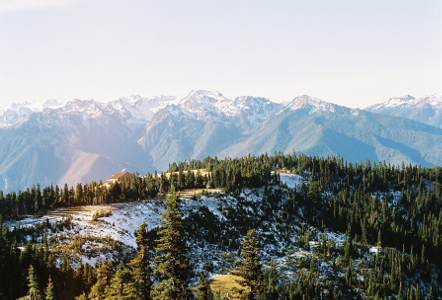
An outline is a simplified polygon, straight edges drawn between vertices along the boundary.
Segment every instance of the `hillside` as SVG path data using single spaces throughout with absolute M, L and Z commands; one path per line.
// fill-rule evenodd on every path
M 198 274 L 203 268 L 208 278 L 234 271 L 248 230 L 253 229 L 259 245 L 260 261 L 263 265 L 265 293 L 270 299 L 302 299 L 303 295 L 319 299 L 397 298 L 398 294 L 407 299 L 439 299 L 442 291 L 440 249 L 442 223 L 440 208 L 442 201 L 439 183 L 442 179 L 441 167 L 428 168 L 406 165 L 400 167 L 383 164 L 349 164 L 339 157 L 322 158 L 279 154 L 272 156 L 249 156 L 236 159 L 219 160 L 215 158 L 171 164 L 171 175 L 136 177 L 106 190 L 98 190 L 88 186 L 78 188 L 72 193 L 62 190 L 55 197 L 49 188 L 36 198 L 41 198 L 40 207 L 65 207 L 35 219 L 22 219 L 20 228 L 14 219 L 6 223 L 13 231 L 3 231 L 4 256 L 12 255 L 14 247 L 20 247 L 20 258 L 0 261 L 11 272 L 6 278 L 1 271 L 2 293 L 10 293 L 4 288 L 25 280 L 24 274 L 11 270 L 27 269 L 30 263 L 34 264 L 43 287 L 49 274 L 53 277 L 57 293 L 67 300 L 82 292 L 91 293 L 100 282 L 96 276 L 107 267 L 110 278 L 123 269 L 117 265 L 124 263 L 128 278 L 133 278 L 137 269 L 129 263 L 140 250 L 140 235 L 151 260 L 157 253 L 161 214 L 166 211 L 162 204 L 170 185 L 182 191 L 180 208 L 187 259 L 186 285 L 198 285 Z M 8 194 L 0 199 L 2 220 L 11 218 L 6 208 L 15 209 Z M 202 187 L 210 189 L 192 194 L 189 190 Z M 152 283 L 155 287 L 162 279 L 152 275 Z M 65 280 L 73 282 L 68 289 L 62 287 Z M 26 293 L 26 286 L 22 285 L 18 296 Z M 194 169 L 208 171 L 204 175 Z M 217 294 L 219 300 L 226 294 Z M 129 286 L 131 281 L 121 282 Z M 19 199 L 27 196 L 18 194 Z M 144 227 L 138 227 L 144 221 Z
M 409 95 L 392 98 L 385 102 L 380 103 L 367 107 L 366 110 L 376 113 L 401 117 L 418 121 L 436 127 L 442 128 L 442 95 L 435 95 L 427 96 L 417 99 Z

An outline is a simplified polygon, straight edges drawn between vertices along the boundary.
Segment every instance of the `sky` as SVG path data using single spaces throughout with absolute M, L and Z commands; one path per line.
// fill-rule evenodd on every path
M 192 90 L 204 90 L 217 91 L 229 98 L 246 95 L 267 98 L 275 102 L 288 101 L 299 95 L 307 95 L 344 106 L 363 108 L 395 97 L 409 94 L 417 98 L 434 94 L 442 94 L 442 0 L 372 0 L 368 1 L 342 0 L 267 1 L 189 0 L 0 0 L 0 107 L 14 102 L 56 100 L 64 102 L 74 99 L 93 99 L 104 102 L 137 94 L 146 97 L 158 95 L 186 95 Z

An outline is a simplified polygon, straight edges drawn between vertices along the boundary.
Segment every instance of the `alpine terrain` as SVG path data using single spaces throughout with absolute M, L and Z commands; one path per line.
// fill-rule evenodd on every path
M 378 113 L 389 115 L 402 117 L 418 121 L 437 127 L 442 128 L 442 95 L 435 95 L 437 94 L 417 99 L 409 95 L 393 98 L 385 102 L 374 105 L 366 108 L 366 110 Z
M 106 180 L 115 172 L 123 169 L 142 174 L 149 172 L 166 170 L 171 162 L 193 159 L 202 159 L 208 156 L 227 157 L 237 157 L 241 155 L 271 153 L 275 151 L 294 152 L 319 156 L 340 155 L 352 162 L 362 162 L 366 160 L 399 164 L 403 162 L 428 166 L 442 165 L 442 130 L 438 122 L 440 98 L 434 97 L 417 101 L 399 100 L 408 103 L 426 103 L 433 108 L 430 124 L 425 124 L 424 112 L 417 121 L 388 115 L 380 108 L 366 110 L 352 109 L 325 102 L 308 96 L 300 96 L 282 104 L 274 103 L 267 99 L 246 96 L 229 99 L 217 92 L 193 91 L 184 97 L 164 96 L 149 98 L 134 96 L 103 104 L 93 100 L 72 100 L 65 104 L 52 100 L 39 105 L 34 103 L 15 104 L 0 110 L 0 189 L 7 191 L 29 188 L 36 184 L 45 185 L 53 184 L 73 186 L 79 182 Z M 401 110 L 394 115 L 407 116 Z M 389 112 L 403 109 L 395 106 Z

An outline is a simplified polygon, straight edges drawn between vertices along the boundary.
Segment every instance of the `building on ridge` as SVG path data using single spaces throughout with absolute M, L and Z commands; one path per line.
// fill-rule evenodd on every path
M 108 184 L 117 183 L 115 182 L 120 182 L 121 180 L 134 177 L 135 176 L 131 173 L 123 171 L 119 172 L 118 172 L 111 176 L 109 180 L 107 182 Z

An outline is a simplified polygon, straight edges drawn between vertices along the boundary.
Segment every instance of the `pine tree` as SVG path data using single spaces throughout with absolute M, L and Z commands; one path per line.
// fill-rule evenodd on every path
M 28 270 L 28 276 L 27 278 L 29 282 L 28 284 L 29 290 L 28 295 L 28 299 L 33 300 L 42 300 L 42 296 L 41 292 L 39 288 L 37 275 L 35 273 L 34 269 L 32 265 L 31 264 Z
M 137 245 L 138 251 L 143 247 L 147 247 L 148 242 L 146 226 L 147 228 L 147 226 L 146 222 L 143 222 L 139 227 L 137 233 L 136 241 L 135 241 Z
M 97 269 L 97 281 L 95 284 L 91 289 L 89 296 L 90 299 L 99 300 L 101 300 L 105 298 L 106 294 L 105 292 L 106 288 L 110 283 L 112 275 L 111 265 L 106 259 Z
M 245 239 L 243 245 L 241 252 L 240 260 L 236 261 L 237 269 L 231 273 L 242 278 L 237 281 L 241 286 L 247 287 L 246 290 L 239 291 L 240 295 L 240 299 L 249 300 L 256 299 L 263 291 L 262 283 L 263 281 L 262 267 L 260 260 L 259 248 L 257 244 L 257 240 L 253 236 L 255 230 L 249 230 Z
M 318 186 L 316 182 L 317 181 L 314 181 L 313 177 L 314 176 L 310 177 L 309 182 L 307 195 L 307 199 L 312 203 L 318 203 L 320 200 L 320 195 Z
M 110 300 L 125 299 L 127 295 L 126 292 L 126 287 L 127 285 L 130 280 L 130 273 L 128 269 L 126 269 L 123 265 L 119 265 L 114 276 L 111 281 L 109 286 L 107 286 L 105 292 L 106 296 L 105 300 Z M 131 298 L 134 299 L 139 299 L 137 298 Z M 129 299 L 131 299 L 130 296 Z
M 144 222 L 139 226 L 137 234 L 136 241 L 138 250 L 138 254 L 128 265 L 132 267 L 131 274 L 133 279 L 127 284 L 126 291 L 129 298 L 146 300 L 150 299 L 151 285 L 152 285 L 150 277 L 151 275 L 151 270 L 149 266 L 150 261 L 149 257 L 149 253 L 147 249 L 148 240 L 147 236 L 146 223 Z
M 209 284 L 207 281 L 204 270 L 201 270 L 199 274 L 199 283 L 197 287 L 196 299 L 201 300 L 213 300 L 213 294 Z
M 265 276 L 265 299 L 273 300 L 274 299 L 279 299 L 278 286 L 278 282 L 280 274 L 279 274 L 276 261 L 272 259 L 269 264 L 270 268 L 270 269 L 266 271 Z M 286 258 L 290 258 L 288 254 Z
M 87 300 L 89 299 L 85 292 L 82 293 L 82 294 L 76 297 L 75 296 L 75 300 Z
M 45 300 L 53 300 L 55 299 L 54 288 L 51 277 L 50 275 L 48 281 L 47 286 L 45 292 L 46 295 Z
M 183 237 L 183 223 L 181 219 L 181 212 L 179 206 L 179 197 L 176 195 L 174 187 L 172 185 L 169 195 L 163 205 L 166 207 L 166 212 L 161 213 L 162 219 L 161 223 L 162 225 L 161 229 L 158 233 L 161 237 L 156 241 L 158 244 L 155 250 L 158 254 L 154 259 L 153 263 L 156 267 L 154 274 L 159 275 L 162 281 L 153 288 L 151 295 L 153 300 L 186 299 L 190 298 L 189 292 L 185 285 L 185 275 L 187 267 L 186 262 L 186 254 L 185 243 Z
M 137 255 L 128 265 L 132 267 L 131 273 L 132 279 L 128 284 L 126 288 L 126 292 L 129 299 L 137 299 L 146 300 L 150 299 L 151 287 L 152 283 L 150 278 L 151 274 L 151 270 L 149 266 L 149 263 L 147 251 L 145 247 L 141 247 Z
M 382 243 L 381 230 L 378 231 L 377 248 L 378 247 L 382 247 Z

